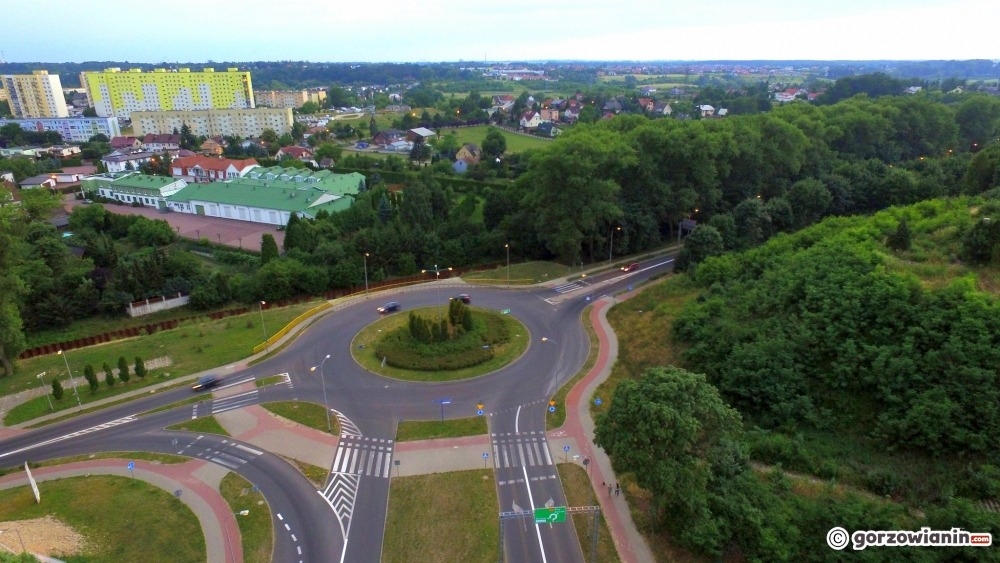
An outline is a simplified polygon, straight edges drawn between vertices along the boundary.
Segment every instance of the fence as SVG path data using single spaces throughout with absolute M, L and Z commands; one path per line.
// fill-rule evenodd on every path
M 143 300 L 145 301 L 134 302 L 129 304 L 127 312 L 132 318 L 149 314 L 160 311 L 187 305 L 191 297 L 179 294 L 178 292 L 177 297 L 171 298 L 159 297 Z

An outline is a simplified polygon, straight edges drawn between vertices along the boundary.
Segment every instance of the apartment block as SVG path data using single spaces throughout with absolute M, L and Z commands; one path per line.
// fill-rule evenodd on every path
M 118 121 L 113 118 L 36 118 L 34 119 L 0 119 L 0 126 L 12 123 L 18 124 L 23 130 L 36 132 L 53 131 L 60 133 L 64 142 L 79 143 L 87 142 L 93 135 L 104 134 L 110 139 L 121 135 Z
M 255 104 L 250 73 L 233 67 L 217 73 L 214 68 L 205 68 L 200 72 L 191 72 L 189 68 L 169 69 L 156 69 L 151 72 L 142 72 L 140 68 L 123 71 L 119 68 L 110 68 L 103 71 L 81 73 L 81 84 L 85 87 L 90 105 L 94 107 L 98 116 L 131 119 L 132 112 L 147 111 L 181 111 L 254 108 Z
M 186 124 L 195 136 L 235 136 L 240 138 L 257 137 L 266 129 L 271 129 L 279 135 L 291 131 L 293 120 L 291 108 L 256 108 L 252 109 L 220 109 L 185 111 L 137 111 L 132 113 L 133 134 L 139 137 L 149 133 L 158 134 L 171 133 L 175 130 L 180 131 L 182 126 Z
M 258 106 L 266 107 L 285 108 L 283 107 L 298 108 L 310 101 L 322 106 L 326 99 L 327 95 L 326 91 L 322 89 L 313 89 L 311 90 L 280 91 L 274 90 L 259 90 L 254 92 L 255 100 Z
M 15 118 L 21 119 L 32 118 L 65 118 L 69 116 L 68 110 L 63 94 L 60 80 L 58 75 L 50 75 L 44 70 L 38 70 L 29 75 L 4 75 L 0 78 L 10 106 L 11 111 Z

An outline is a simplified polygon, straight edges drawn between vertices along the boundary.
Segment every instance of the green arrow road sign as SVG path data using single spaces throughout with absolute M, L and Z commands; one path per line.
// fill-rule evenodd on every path
M 565 505 L 560 507 L 547 507 L 534 509 L 534 517 L 535 523 L 561 523 L 566 521 L 566 509 Z

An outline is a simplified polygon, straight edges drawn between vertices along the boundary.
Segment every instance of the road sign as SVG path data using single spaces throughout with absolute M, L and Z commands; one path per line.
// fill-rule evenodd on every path
M 602 399 L 598 397 L 594 401 L 595 405 L 599 406 L 603 403 Z
M 484 415 L 484 411 L 481 409 L 477 410 L 477 416 L 482 416 Z
M 481 410 L 482 409 L 484 408 L 484 404 L 482 402 L 478 402 L 480 403 L 477 403 L 477 409 Z
M 549 403 L 550 406 L 554 406 L 556 404 L 555 400 L 550 400 Z
M 538 508 L 534 509 L 534 519 L 536 524 L 543 523 L 561 523 L 566 521 L 566 509 L 565 505 L 560 507 L 556 507 Z
M 565 445 L 563 448 L 564 452 L 569 452 L 571 448 L 570 447 L 569 445 Z
M 511 310 L 508 308 L 506 309 L 502 309 L 501 312 L 502 315 L 510 314 Z
M 134 470 L 135 465 L 133 461 L 129 461 L 127 466 L 128 470 L 132 471 L 133 470 Z
M 548 412 L 554 412 L 556 411 L 556 407 L 554 406 L 550 406 L 548 410 L 550 411 Z

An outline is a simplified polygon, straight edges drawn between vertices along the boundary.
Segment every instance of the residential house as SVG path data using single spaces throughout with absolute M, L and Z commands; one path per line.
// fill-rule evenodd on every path
M 388 144 L 385 148 L 388 150 L 396 152 L 405 152 L 409 153 L 413 149 L 414 143 L 401 139 Z
M 559 110 L 552 108 L 547 109 L 543 108 L 543 109 L 538 110 L 539 117 L 542 123 L 549 122 L 554 122 L 559 120 Z
M 335 166 L 335 162 L 333 159 L 328 157 L 329 158 L 324 158 L 319 161 L 319 166 L 322 168 L 327 169 L 331 168 Z
M 81 153 L 81 150 L 79 146 L 71 145 L 55 145 L 44 149 L 51 157 L 60 159 L 65 158 L 70 158 Z
M 225 144 L 224 140 L 209 138 L 199 147 L 199 149 L 203 155 L 218 156 L 223 154 L 225 148 Z
M 567 101 L 560 98 L 552 99 L 547 107 L 558 110 L 564 109 L 567 105 Z
M 580 112 L 579 106 L 574 108 L 568 107 L 562 112 L 562 120 L 567 123 L 572 123 L 576 122 L 579 118 Z
M 647 97 L 652 94 L 657 92 L 657 88 L 653 87 L 645 86 L 641 87 L 639 92 L 641 96 Z
M 458 160 L 465 160 L 472 164 L 477 164 L 481 158 L 481 150 L 476 144 L 465 144 L 456 152 L 455 159 Z
M 171 175 L 176 179 L 182 179 L 189 183 L 193 183 L 228 180 L 242 177 L 259 166 L 254 158 L 240 160 L 210 157 L 202 155 L 195 155 L 176 159 L 171 162 Z
M 606 101 L 602 107 L 602 112 L 607 113 L 611 113 L 616 114 L 621 112 L 623 108 L 620 102 L 616 99 L 611 99 Z
M 137 138 L 129 136 L 120 136 L 111 138 L 109 143 L 110 147 L 113 151 L 130 151 L 134 150 L 137 151 L 142 150 L 142 142 Z
M 724 117 L 729 114 L 728 113 L 728 109 L 724 108 L 721 108 L 717 110 L 716 115 L 718 117 Z
M 58 185 L 65 184 L 72 184 L 80 182 L 83 178 L 97 173 L 97 167 L 89 165 L 87 166 L 65 167 L 60 171 L 54 172 L 53 174 Z
M 312 160 L 313 153 L 311 149 L 298 146 L 289 146 L 285 147 L 281 147 L 277 152 L 274 159 L 281 160 L 287 158 L 297 159 L 303 161 L 308 161 Z
M 372 144 L 377 145 L 382 147 L 386 147 L 392 143 L 400 140 L 405 139 L 406 134 L 402 131 L 393 129 L 388 129 L 377 132 L 372 139 Z
M 155 152 L 160 152 L 180 149 L 180 134 L 160 134 L 148 133 L 143 137 L 142 144 L 144 150 Z
M 554 137 L 561 134 L 561 130 L 556 127 L 554 123 L 550 122 L 542 122 L 535 131 L 535 134 L 544 137 Z
M 519 124 L 522 129 L 532 130 L 538 127 L 542 122 L 540 114 L 536 111 L 532 110 L 527 110 L 522 115 Z
M 710 117 L 714 115 L 715 111 L 715 107 L 705 104 L 707 105 L 702 105 L 696 106 L 696 110 L 699 112 L 702 117 Z
M 649 112 L 653 112 L 655 108 L 655 101 L 651 98 L 642 97 L 637 100 L 638 105 L 642 108 L 643 111 Z
M 515 101 L 515 97 L 512 95 L 494 95 L 492 98 L 492 106 L 502 106 L 506 104 L 513 104 Z
M 673 110 L 669 104 L 665 102 L 656 102 L 651 112 L 652 114 L 657 115 L 664 115 L 668 116 L 671 115 Z
M 142 151 L 138 152 L 125 151 L 127 152 L 115 151 L 101 158 L 107 172 L 112 173 L 138 170 L 141 165 L 147 163 L 154 157 L 159 156 L 155 153 Z
M 425 143 L 437 135 L 435 132 L 429 129 L 422 127 L 411 129 L 406 132 L 406 141 L 416 142 L 418 138 L 423 140 Z

